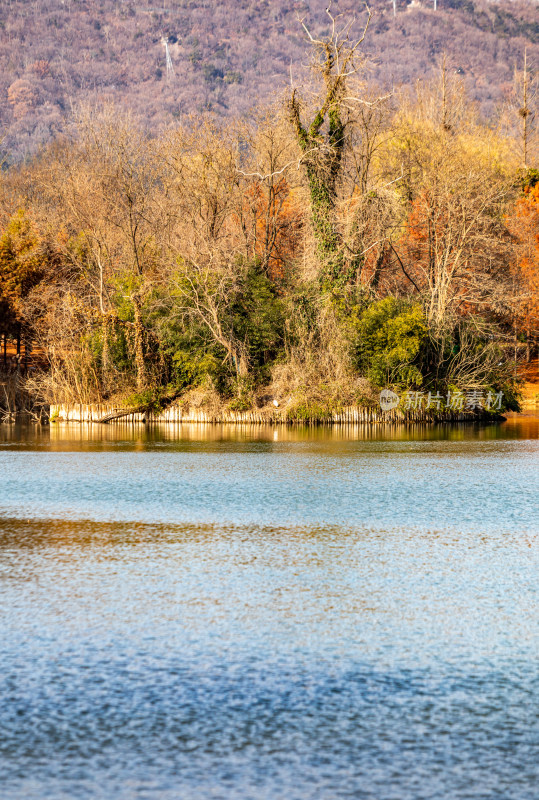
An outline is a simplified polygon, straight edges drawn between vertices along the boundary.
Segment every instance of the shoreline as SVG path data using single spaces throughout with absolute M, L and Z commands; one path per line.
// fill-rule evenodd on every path
M 399 410 L 383 411 L 378 407 L 350 406 L 331 412 L 314 415 L 296 415 L 286 409 L 265 409 L 245 411 L 238 411 L 219 409 L 212 410 L 200 408 L 183 408 L 179 405 L 171 405 L 160 413 L 150 412 L 130 412 L 124 408 L 105 404 L 86 405 L 82 404 L 59 404 L 50 406 L 49 417 L 50 423 L 65 422 L 107 424 L 131 424 L 138 423 L 147 425 L 164 423 L 173 424 L 191 423 L 195 424 L 272 425 L 336 425 L 429 423 L 498 422 L 505 419 L 504 414 L 465 412 L 428 412 L 424 410 Z M 119 415 L 116 419 L 112 418 L 115 413 Z

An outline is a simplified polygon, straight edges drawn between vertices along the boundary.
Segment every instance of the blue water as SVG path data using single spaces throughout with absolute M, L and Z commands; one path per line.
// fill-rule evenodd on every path
M 137 427 L 57 426 L 49 430 L 0 428 L 0 797 L 4 800 L 48 798 L 116 800 L 236 799 L 330 800 L 335 797 L 398 800 L 482 798 L 519 800 L 539 798 L 539 767 L 539 445 L 537 423 L 486 427 L 320 430 L 227 430 L 210 426 L 149 431 Z

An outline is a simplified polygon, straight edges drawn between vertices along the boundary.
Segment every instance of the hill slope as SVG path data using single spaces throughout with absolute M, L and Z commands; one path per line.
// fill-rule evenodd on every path
M 228 0 L 218 3 L 213 0 L 4 0 L 0 7 L 0 124 L 4 134 L 4 146 L 17 159 L 54 136 L 77 103 L 113 101 L 130 107 L 143 121 L 157 127 L 184 113 L 208 108 L 227 115 L 240 113 L 286 87 L 291 66 L 296 80 L 301 78 L 307 47 L 298 17 L 305 17 L 315 32 L 327 31 L 326 0 L 287 3 L 283 0 Z M 436 13 L 430 3 L 416 4 L 411 8 L 399 0 L 395 19 L 391 0 L 370 0 L 375 13 L 365 45 L 371 79 L 385 85 L 403 84 L 428 75 L 435 67 L 443 50 L 464 79 L 470 93 L 480 100 L 486 113 L 491 113 L 510 90 L 515 64 L 520 63 L 526 46 L 532 63 L 539 64 L 539 11 L 537 0 L 489 3 L 484 0 L 439 0 Z M 358 30 L 365 15 L 359 2 L 337 0 L 333 5 L 334 12 L 356 12 Z M 168 37 L 174 75 L 166 73 L 164 37 Z

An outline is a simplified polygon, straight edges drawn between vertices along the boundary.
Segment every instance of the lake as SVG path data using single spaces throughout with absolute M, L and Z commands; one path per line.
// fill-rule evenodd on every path
M 331 800 L 338 797 L 377 800 L 537 800 L 539 780 L 539 419 L 523 417 L 492 425 L 370 426 L 318 428 L 58 424 L 49 428 L 0 426 L 0 790 L 1 800 L 208 800 Z

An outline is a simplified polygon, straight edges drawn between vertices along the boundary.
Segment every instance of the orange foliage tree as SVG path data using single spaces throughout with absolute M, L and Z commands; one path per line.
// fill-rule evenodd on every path
M 245 211 L 252 216 L 254 223 L 252 229 L 254 254 L 260 261 L 269 278 L 275 281 L 282 281 L 285 276 L 285 265 L 295 257 L 300 242 L 303 212 L 295 190 L 290 188 L 285 177 L 271 181 L 266 187 L 260 180 L 254 183 L 245 190 L 246 207 Z
M 516 327 L 525 334 L 528 345 L 528 358 L 530 357 L 532 344 L 536 345 L 539 337 L 539 172 L 531 169 L 524 185 L 523 194 L 516 201 L 514 213 L 509 221 L 516 245 L 516 257 L 514 267 L 515 276 L 519 284 L 516 306 Z

